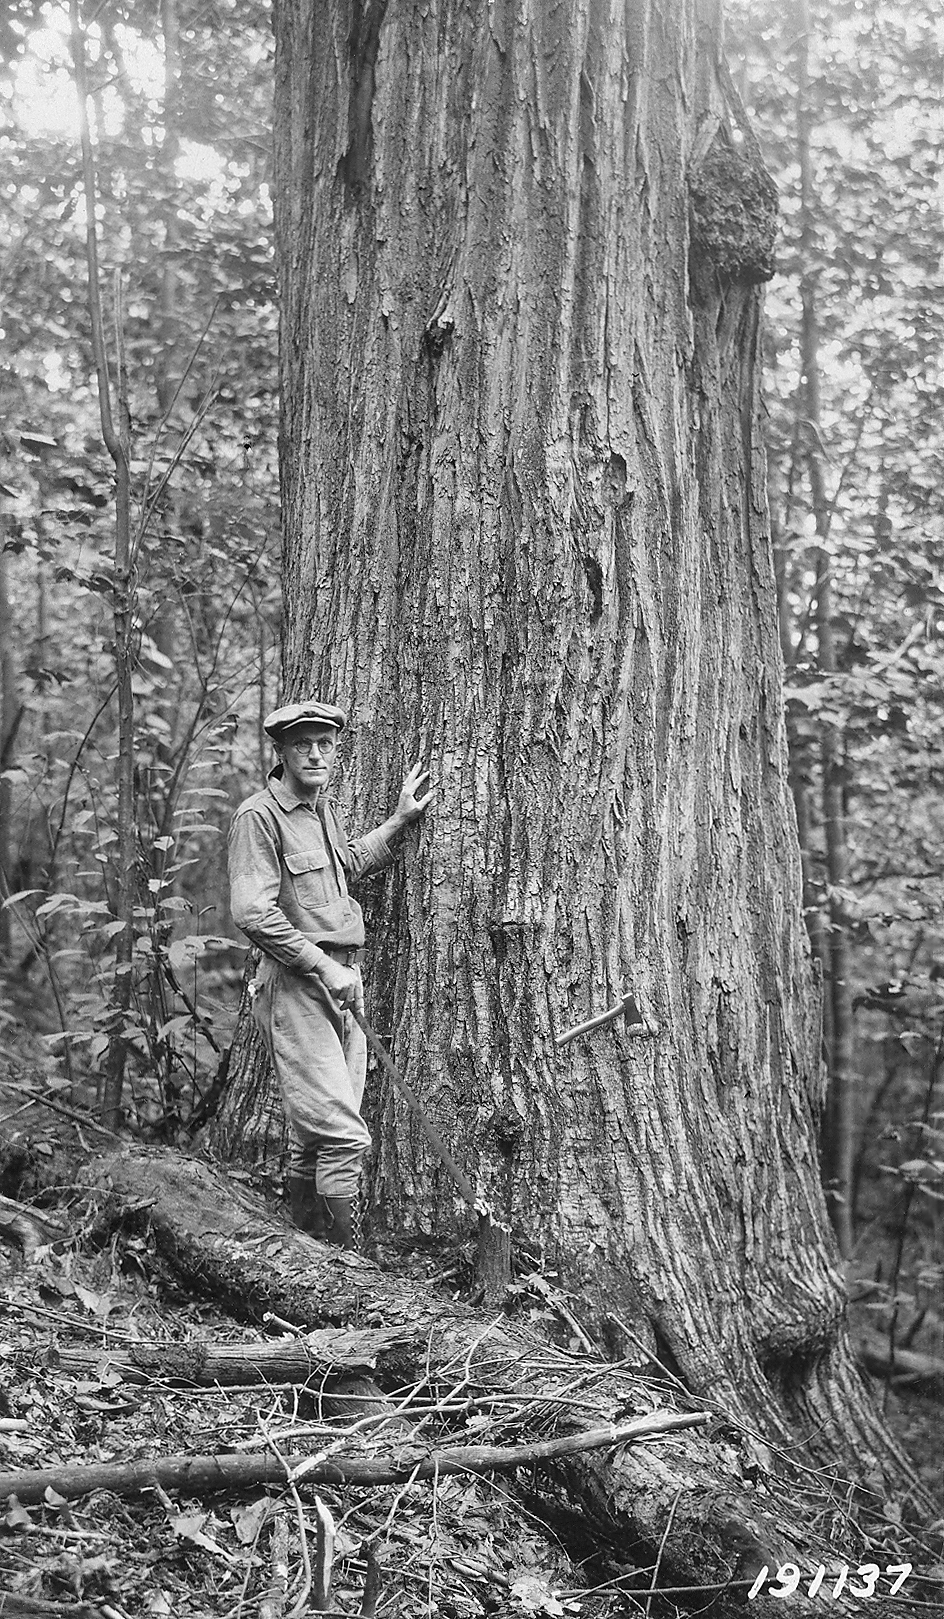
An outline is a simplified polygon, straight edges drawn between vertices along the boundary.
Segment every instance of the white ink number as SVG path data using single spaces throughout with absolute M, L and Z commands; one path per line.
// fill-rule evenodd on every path
M 820 1564 L 810 1575 L 806 1593 L 811 1599 L 822 1593 L 837 1599 L 845 1587 L 853 1597 L 868 1598 L 874 1595 L 883 1571 L 876 1563 L 863 1563 L 853 1570 L 846 1563 L 828 1574 L 824 1565 Z M 785 1599 L 797 1592 L 806 1577 L 797 1564 L 788 1562 L 779 1565 L 772 1576 L 768 1564 L 761 1568 L 747 1594 L 747 1601 L 755 1599 L 766 1586 L 769 1596 Z M 883 1573 L 892 1579 L 888 1594 L 895 1595 L 903 1586 L 914 1567 L 910 1562 L 897 1565 L 887 1565 Z M 849 1581 L 853 1572 L 863 1583 L 858 1585 Z

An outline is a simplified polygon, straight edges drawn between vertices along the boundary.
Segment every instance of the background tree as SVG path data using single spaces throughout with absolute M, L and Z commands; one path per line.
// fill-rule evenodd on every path
M 940 1353 L 941 1327 L 935 1309 L 941 1279 L 939 1198 L 944 1170 L 934 1115 L 940 1080 L 941 879 L 944 863 L 940 811 L 942 656 L 940 579 L 944 532 L 940 495 L 942 310 L 937 162 L 940 73 L 944 46 L 936 7 L 900 8 L 881 0 L 824 6 L 729 6 L 731 59 L 782 196 L 783 225 L 776 278 L 767 301 L 766 386 L 771 495 L 788 674 L 790 740 L 805 867 L 807 915 L 826 986 L 825 1048 L 834 1099 L 826 1115 L 825 1167 L 844 1246 L 871 1281 L 890 1279 L 890 1335 L 905 1299 L 910 1326 Z
M 365 822 L 381 818 L 406 758 L 427 757 L 440 784 L 436 818 L 374 907 L 373 1015 L 453 1146 L 506 1217 L 587 1301 L 619 1348 L 641 1338 L 690 1384 L 779 1435 L 793 1429 L 853 1459 L 886 1452 L 847 1353 L 842 1296 L 815 1166 L 821 1072 L 782 719 L 776 597 L 756 415 L 757 282 L 770 275 L 774 193 L 728 83 L 714 6 L 546 7 L 314 7 L 282 0 L 276 14 L 276 223 L 282 297 L 284 575 L 286 695 L 318 688 L 348 704 L 354 720 L 346 788 Z M 374 1096 L 378 1202 L 391 1223 L 440 1232 L 455 1221 L 452 1194 L 393 1095 Z M 659 1025 L 658 1039 L 635 1040 L 619 1026 L 557 1058 L 552 1034 L 629 986 Z
M 270 564 L 275 554 L 274 327 L 267 177 L 270 41 L 263 7 L 235 0 L 208 10 L 167 1 L 162 9 L 109 5 L 75 18 L 86 57 L 106 359 L 113 372 L 123 346 L 128 379 L 130 482 L 135 837 L 131 864 L 138 888 L 126 1009 L 109 990 L 117 942 L 128 939 L 114 906 L 116 880 L 130 860 L 116 861 L 114 665 L 108 615 L 116 583 L 108 552 L 114 527 L 112 475 L 97 421 L 83 260 L 86 218 L 76 126 L 67 6 L 13 6 L 5 24 L 5 212 L 0 251 L 5 289 L 3 474 L 14 491 L 5 556 L 16 636 L 3 675 L 22 708 L 14 770 L 5 776 L 10 857 L 4 863 L 11 928 L 11 988 L 25 997 L 38 960 L 52 977 L 68 1051 L 96 1070 L 115 1031 L 133 1052 L 133 1108 L 142 1119 L 176 1131 L 208 1085 L 227 1040 L 225 1020 L 214 1035 L 213 983 L 233 974 L 242 952 L 206 946 L 227 929 L 220 835 L 230 805 L 260 769 L 259 710 L 267 701 L 278 631 Z M 122 289 L 123 318 L 117 331 L 111 292 Z

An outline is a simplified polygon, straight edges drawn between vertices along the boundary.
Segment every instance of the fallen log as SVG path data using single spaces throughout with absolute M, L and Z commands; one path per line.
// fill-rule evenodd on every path
M 44 1215 L 0 1194 L 0 1238 L 19 1248 L 27 1260 L 31 1260 L 37 1250 L 57 1240 L 61 1240 L 65 1234 L 59 1226 L 52 1222 Z
M 601 1360 L 569 1355 L 503 1315 L 491 1320 L 441 1294 L 294 1231 L 257 1197 L 204 1164 L 171 1152 L 135 1150 L 99 1159 L 87 1172 L 91 1184 L 109 1194 L 114 1217 L 146 1207 L 157 1253 L 192 1290 L 213 1298 L 241 1319 L 260 1322 L 268 1311 L 307 1329 L 347 1324 L 411 1330 L 413 1347 L 393 1355 L 386 1376 L 388 1390 L 395 1375 L 401 1387 L 515 1393 L 556 1430 L 621 1421 L 670 1403 L 666 1389 Z M 762 1566 L 794 1561 L 802 1570 L 839 1553 L 825 1542 L 804 1503 L 809 1479 L 784 1459 L 779 1478 L 764 1473 L 764 1457 L 752 1440 L 720 1414 L 717 1430 L 691 1429 L 602 1456 L 595 1452 L 560 1457 L 543 1466 L 530 1490 L 559 1525 L 570 1513 L 585 1540 L 588 1533 L 632 1566 L 660 1566 L 660 1585 L 691 1588 L 752 1579 Z M 763 1593 L 752 1604 L 752 1619 L 781 1619 L 781 1604 Z M 734 1619 L 740 1610 L 739 1594 L 715 1599 L 714 1619 Z M 791 1598 L 792 1619 L 817 1619 L 818 1606 L 798 1593 Z M 878 1595 L 870 1601 L 870 1619 L 897 1612 Z M 837 1613 L 856 1611 L 842 1597 L 833 1605 Z
M 858 1356 L 869 1374 L 884 1380 L 888 1379 L 894 1384 L 906 1383 L 934 1394 L 944 1389 L 944 1359 L 897 1345 L 890 1346 L 889 1341 L 876 1334 L 861 1334 L 857 1341 Z
M 0 1502 L 14 1495 L 21 1506 L 41 1504 L 49 1487 L 69 1501 L 103 1490 L 122 1496 L 135 1496 L 155 1487 L 194 1496 L 283 1484 L 374 1487 L 469 1472 L 479 1473 L 508 1471 L 595 1449 L 621 1447 L 710 1422 L 707 1414 L 661 1414 L 626 1424 L 513 1447 L 461 1446 L 438 1450 L 406 1448 L 388 1458 L 297 1455 L 281 1458 L 273 1454 L 178 1455 L 139 1461 L 24 1469 L 0 1474 Z
M 60 1346 L 55 1361 L 65 1371 L 86 1375 L 117 1376 L 121 1381 L 136 1385 L 158 1382 L 189 1387 L 232 1387 L 254 1384 L 309 1386 L 335 1374 L 387 1369 L 408 1350 L 419 1348 L 416 1332 L 399 1328 L 355 1330 L 332 1328 L 287 1339 L 254 1343 L 214 1344 L 200 1341 L 166 1344 L 140 1344 L 124 1350 L 95 1351 Z
M 114 1614 L 116 1610 L 97 1604 L 66 1602 L 51 1602 L 27 1597 L 15 1592 L 0 1590 L 0 1619 L 107 1619 L 108 1614 Z

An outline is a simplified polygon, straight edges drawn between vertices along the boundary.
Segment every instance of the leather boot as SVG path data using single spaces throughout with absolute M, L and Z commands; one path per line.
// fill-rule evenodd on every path
M 291 1219 L 298 1229 L 320 1240 L 326 1240 L 328 1222 L 324 1199 L 318 1193 L 313 1179 L 300 1176 L 289 1176 L 286 1183 Z
M 324 1195 L 323 1200 L 330 1219 L 325 1235 L 325 1241 L 353 1252 L 356 1248 L 354 1225 L 354 1199 L 349 1197 L 335 1197 Z

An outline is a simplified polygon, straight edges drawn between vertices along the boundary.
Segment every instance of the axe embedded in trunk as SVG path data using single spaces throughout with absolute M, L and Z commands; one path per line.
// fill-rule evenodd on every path
M 626 992 L 618 1003 L 604 1011 L 574 1026 L 555 1037 L 555 1047 L 560 1048 L 583 1034 L 604 1026 L 623 1016 L 629 1019 L 627 1029 L 623 1032 L 637 1035 L 654 1036 L 657 1031 L 656 1026 L 646 1020 L 641 1013 L 631 992 Z

